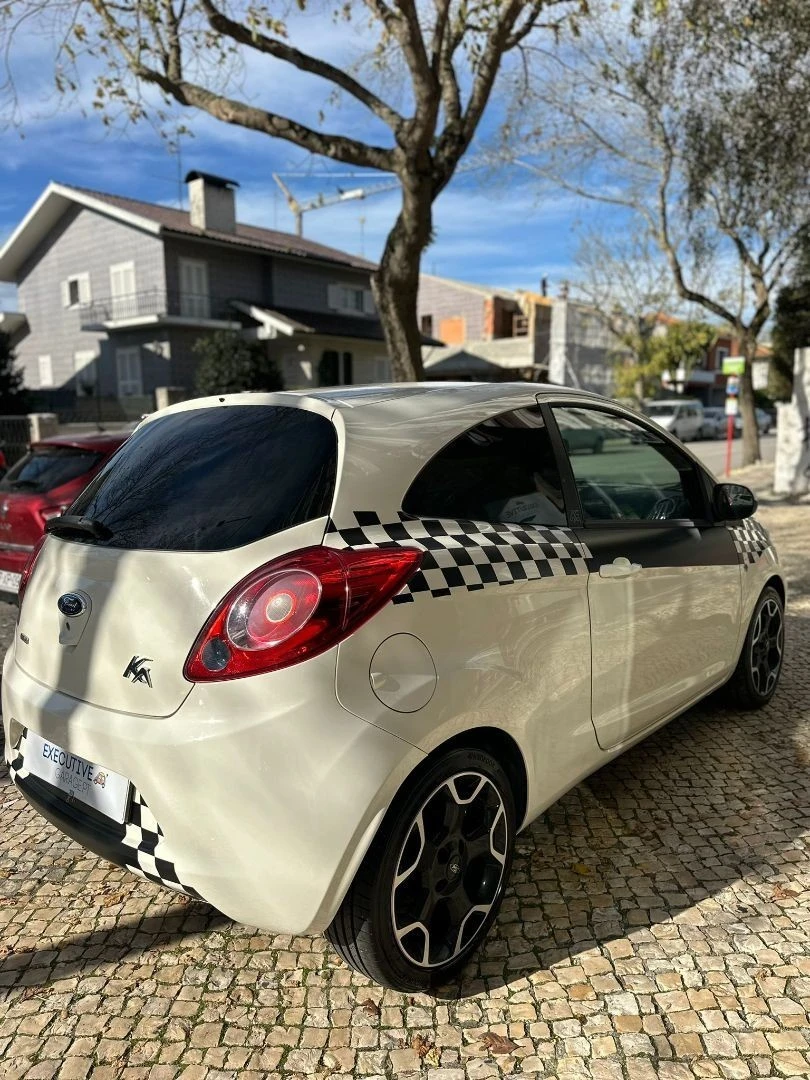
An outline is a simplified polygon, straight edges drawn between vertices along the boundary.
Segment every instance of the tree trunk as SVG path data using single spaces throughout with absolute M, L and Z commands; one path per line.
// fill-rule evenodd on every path
M 417 317 L 417 301 L 421 256 L 431 237 L 433 186 L 430 177 L 404 178 L 402 208 L 395 224 L 388 237 L 378 270 L 372 277 L 372 286 L 385 337 L 394 381 L 411 381 L 423 378 L 420 330 Z
M 744 334 L 741 343 L 742 352 L 745 359 L 745 368 L 740 380 L 740 411 L 743 428 L 742 434 L 743 442 L 743 466 L 755 464 L 760 460 L 759 431 L 756 419 L 754 395 L 752 377 L 752 367 L 757 348 L 757 341 Z

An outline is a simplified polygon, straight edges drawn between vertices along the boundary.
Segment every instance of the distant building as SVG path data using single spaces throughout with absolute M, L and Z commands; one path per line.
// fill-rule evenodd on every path
M 498 379 L 522 378 L 556 382 L 609 394 L 613 383 L 612 368 L 621 350 L 600 315 L 592 307 L 564 296 L 552 298 L 540 292 L 495 288 L 429 275 L 421 275 L 418 306 L 421 333 L 440 339 L 442 347 L 423 347 L 423 358 L 427 378 Z

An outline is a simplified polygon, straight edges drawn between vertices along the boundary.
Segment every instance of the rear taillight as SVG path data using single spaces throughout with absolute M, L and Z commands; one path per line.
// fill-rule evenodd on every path
M 39 540 L 32 551 L 22 571 L 18 588 L 18 603 L 21 608 L 25 592 L 34 570 L 38 558 L 48 536 L 43 536 Z
M 353 633 L 401 589 L 421 564 L 422 550 L 410 548 L 333 549 L 315 546 L 280 558 L 258 569 L 238 584 L 220 603 L 200 633 L 185 663 L 184 676 L 191 681 L 224 680 L 277 670 L 318 655 Z

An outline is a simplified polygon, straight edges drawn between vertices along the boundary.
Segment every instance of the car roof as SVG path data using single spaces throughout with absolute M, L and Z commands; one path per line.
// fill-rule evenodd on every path
M 103 452 L 111 452 L 119 448 L 132 432 L 126 431 L 116 432 L 96 432 L 80 434 L 67 434 L 48 437 L 32 443 L 32 447 L 54 446 L 75 448 L 90 451 Z
M 320 400 L 339 409 L 354 409 L 372 405 L 379 406 L 409 398 L 419 412 L 425 415 L 442 411 L 450 405 L 456 406 L 467 402 L 472 403 L 512 396 L 518 393 L 541 398 L 562 392 L 589 399 L 600 397 L 589 391 L 553 384 L 522 381 L 502 382 L 445 382 L 432 381 L 426 382 L 337 387 L 291 392 L 291 396 Z

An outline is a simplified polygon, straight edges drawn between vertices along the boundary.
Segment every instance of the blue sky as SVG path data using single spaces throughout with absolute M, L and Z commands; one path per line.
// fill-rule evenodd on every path
M 178 160 L 148 123 L 108 132 L 88 105 L 92 95 L 92 78 L 83 78 L 76 100 L 58 103 L 54 100 L 52 51 L 47 37 L 34 28 L 17 43 L 13 66 L 24 121 L 20 131 L 4 131 L 0 163 L 0 241 L 5 239 L 51 179 L 177 206 L 180 195 Z M 459 174 L 435 205 L 435 241 L 423 256 L 423 271 L 501 286 L 536 289 L 545 275 L 553 292 L 575 273 L 572 264 L 580 227 L 598 222 L 599 209 L 562 192 L 539 192 L 534 178 L 524 170 L 475 169 Z M 371 173 L 368 178 L 327 175 L 354 171 L 343 165 L 311 157 L 294 146 L 184 111 L 182 119 L 192 127 L 195 136 L 182 139 L 180 170 L 202 169 L 239 181 L 238 218 L 244 222 L 292 232 L 293 218 L 271 178 L 271 172 L 311 174 L 286 179 L 300 200 L 336 192 L 338 187 L 373 186 L 389 178 Z M 376 259 L 398 210 L 399 192 L 394 191 L 306 214 L 304 235 L 323 243 Z M 330 90 L 327 85 L 263 57 L 251 57 L 240 77 L 240 88 L 247 98 L 313 124 Z M 318 12 L 300 18 L 293 30 L 305 37 L 307 49 L 348 66 L 369 44 L 353 28 L 336 28 Z M 364 109 L 344 103 L 326 108 L 326 129 L 377 137 Z M 14 307 L 14 290 L 0 285 L 0 307 Z M 483 140 L 493 136 L 497 101 L 481 132 Z

